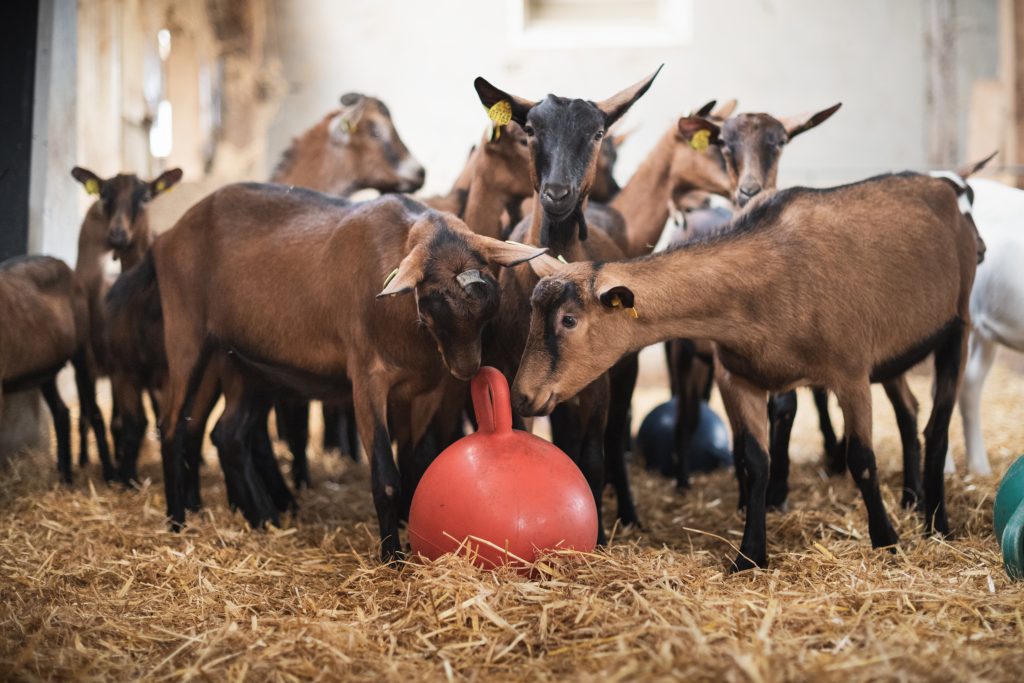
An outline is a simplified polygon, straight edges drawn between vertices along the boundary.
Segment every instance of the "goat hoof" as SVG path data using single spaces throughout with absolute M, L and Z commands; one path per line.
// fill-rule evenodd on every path
M 901 502 L 901 506 L 905 509 L 916 509 L 921 512 L 923 512 L 923 497 L 920 492 L 909 488 L 904 488 Z
M 899 542 L 899 536 L 889 523 L 884 529 L 876 530 L 872 530 L 870 534 L 873 548 L 886 548 L 895 553 L 895 547 Z
M 381 554 L 381 562 L 394 568 L 398 568 L 406 556 L 397 541 L 393 542 L 389 540 L 382 545 Z
M 734 574 L 752 569 L 763 568 L 767 568 L 768 565 L 766 557 L 757 558 L 756 561 L 741 554 L 729 565 L 729 574 Z

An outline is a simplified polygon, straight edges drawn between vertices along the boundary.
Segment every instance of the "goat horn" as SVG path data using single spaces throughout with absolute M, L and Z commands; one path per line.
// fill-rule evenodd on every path
M 473 283 L 485 283 L 485 281 L 481 275 L 480 271 L 476 269 L 471 269 L 461 273 L 457 277 L 457 281 L 460 286 L 464 288 Z

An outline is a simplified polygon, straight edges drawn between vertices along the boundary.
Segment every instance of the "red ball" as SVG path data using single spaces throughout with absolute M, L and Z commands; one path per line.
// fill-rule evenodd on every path
M 566 454 L 549 442 L 523 431 L 513 430 L 508 385 L 502 373 L 491 367 L 483 367 L 472 381 L 471 392 L 479 430 L 445 449 L 426 470 L 413 496 L 408 525 L 410 541 L 413 551 L 431 560 L 462 547 L 471 549 L 479 566 L 492 567 L 507 563 L 518 564 L 517 558 L 533 563 L 539 551 L 553 549 L 593 550 L 597 537 L 597 513 L 593 495 L 582 473 Z

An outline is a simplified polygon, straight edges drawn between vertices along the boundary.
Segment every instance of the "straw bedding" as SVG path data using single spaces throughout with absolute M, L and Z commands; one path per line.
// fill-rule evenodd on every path
M 731 472 L 698 477 L 691 492 L 680 496 L 672 484 L 633 465 L 635 492 L 645 530 L 616 531 L 609 548 L 582 557 L 556 556 L 542 561 L 535 581 L 504 572 L 481 572 L 455 557 L 428 566 L 380 567 L 376 561 L 376 526 L 365 464 L 317 454 L 312 460 L 314 488 L 301 494 L 301 511 L 280 530 L 252 532 L 226 506 L 222 480 L 212 450 L 203 477 L 205 508 L 179 536 L 165 531 L 160 471 L 155 443 L 150 443 L 140 474 L 153 480 L 138 491 L 126 492 L 102 485 L 95 465 L 77 477 L 72 491 L 57 485 L 51 455 L 33 454 L 9 464 L 0 475 L 0 676 L 4 679 L 183 679 L 244 681 L 359 678 L 377 680 L 620 680 L 685 678 L 695 680 L 1019 680 L 1024 670 L 1024 586 L 1007 580 L 991 530 L 991 505 L 997 478 L 949 479 L 949 504 L 956 540 L 923 539 L 918 518 L 899 509 L 899 442 L 890 407 L 876 390 L 876 441 L 886 501 L 904 542 L 896 555 L 870 549 L 863 505 L 849 478 L 827 479 L 818 465 L 820 442 L 810 401 L 803 396 L 793 443 L 791 510 L 768 516 L 771 569 L 729 577 L 723 571 L 743 528 Z M 1000 474 L 1024 447 L 1024 387 L 1019 356 L 998 362 L 985 392 L 986 432 L 995 470 Z M 638 395 L 638 417 L 665 395 L 659 381 Z M 928 407 L 930 377 L 917 373 L 911 381 L 924 409 Z M 963 470 L 959 420 L 955 417 L 951 443 Z

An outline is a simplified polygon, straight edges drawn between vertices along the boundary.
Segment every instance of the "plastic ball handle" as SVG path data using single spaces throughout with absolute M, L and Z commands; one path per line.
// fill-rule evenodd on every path
M 494 367 L 485 366 L 480 369 L 471 382 L 471 395 L 479 432 L 502 434 L 512 432 L 512 418 L 508 383 L 504 375 Z

